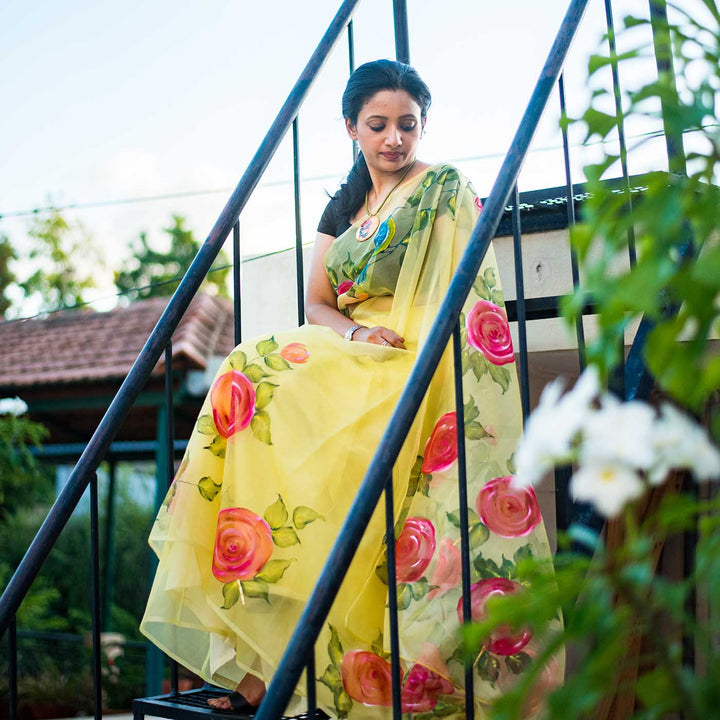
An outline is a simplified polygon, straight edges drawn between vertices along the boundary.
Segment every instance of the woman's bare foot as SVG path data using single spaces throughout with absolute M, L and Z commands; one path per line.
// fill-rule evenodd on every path
M 257 708 L 264 697 L 266 689 L 264 682 L 257 677 L 248 673 L 238 685 L 235 692 L 230 695 L 209 699 L 208 704 L 216 709 L 229 710 L 235 710 L 239 712 L 246 712 Z

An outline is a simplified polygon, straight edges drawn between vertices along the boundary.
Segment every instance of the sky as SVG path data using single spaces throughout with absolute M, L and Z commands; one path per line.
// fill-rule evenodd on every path
M 69 221 L 81 224 L 101 250 L 105 264 L 92 265 L 100 287 L 92 296 L 99 310 L 114 304 L 110 270 L 128 257 L 141 231 L 161 248 L 172 214 L 183 215 L 199 239 L 205 238 L 300 72 L 340 4 L 339 0 L 256 2 L 241 0 L 132 1 L 120 4 L 106 0 L 3 0 L 0 7 L 0 232 L 8 235 L 22 257 L 30 251 L 27 232 L 33 216 L 21 213 L 48 205 L 99 204 L 62 213 Z M 480 196 L 488 194 L 568 4 L 567 0 L 445 0 L 408 0 L 411 62 L 432 89 L 433 102 L 419 156 L 425 161 L 452 161 L 471 178 Z M 349 71 L 346 37 L 341 38 L 299 114 L 303 239 L 311 242 L 323 206 L 349 168 L 352 155 L 340 111 L 340 98 Z M 276 251 L 294 244 L 291 143 L 286 137 L 241 218 L 243 253 L 247 256 Z M 605 16 L 602 0 L 592 0 L 565 68 L 569 116 L 579 115 L 588 100 L 587 57 L 604 48 Z M 543 118 L 519 182 L 521 191 L 564 184 L 557 94 Z M 362 0 L 354 18 L 356 64 L 381 57 L 393 57 L 392 0 Z M 665 167 L 663 145 L 645 143 L 630 158 L 630 174 Z M 578 147 L 572 154 L 573 179 L 582 181 L 582 166 L 597 157 L 597 147 Z M 642 15 L 648 3 L 635 0 L 614 0 L 616 19 L 630 9 Z M 571 144 L 580 145 L 583 139 L 580 127 L 572 127 Z M 631 138 L 651 128 L 638 125 L 625 130 Z M 182 193 L 196 194 L 159 200 L 148 198 Z M 637 71 L 642 78 L 655 71 L 648 66 Z M 143 201 L 106 204 L 134 198 Z

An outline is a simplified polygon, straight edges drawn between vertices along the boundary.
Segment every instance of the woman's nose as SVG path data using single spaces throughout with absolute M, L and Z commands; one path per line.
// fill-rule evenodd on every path
M 386 136 L 386 143 L 391 147 L 396 147 L 400 145 L 402 140 L 399 128 L 389 128 L 388 134 Z

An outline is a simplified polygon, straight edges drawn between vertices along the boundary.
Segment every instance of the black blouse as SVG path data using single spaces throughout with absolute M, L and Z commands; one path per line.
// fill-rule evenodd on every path
M 334 237 L 338 237 L 350 227 L 349 214 L 340 215 L 337 208 L 338 204 L 332 197 L 322 215 L 318 227 L 318 232 L 330 235 Z

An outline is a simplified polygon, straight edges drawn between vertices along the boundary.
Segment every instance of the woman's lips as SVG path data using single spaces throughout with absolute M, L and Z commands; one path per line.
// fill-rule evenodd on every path
M 390 160 L 396 160 L 402 156 L 402 153 L 396 152 L 398 153 L 385 152 L 381 154 L 387 159 Z

